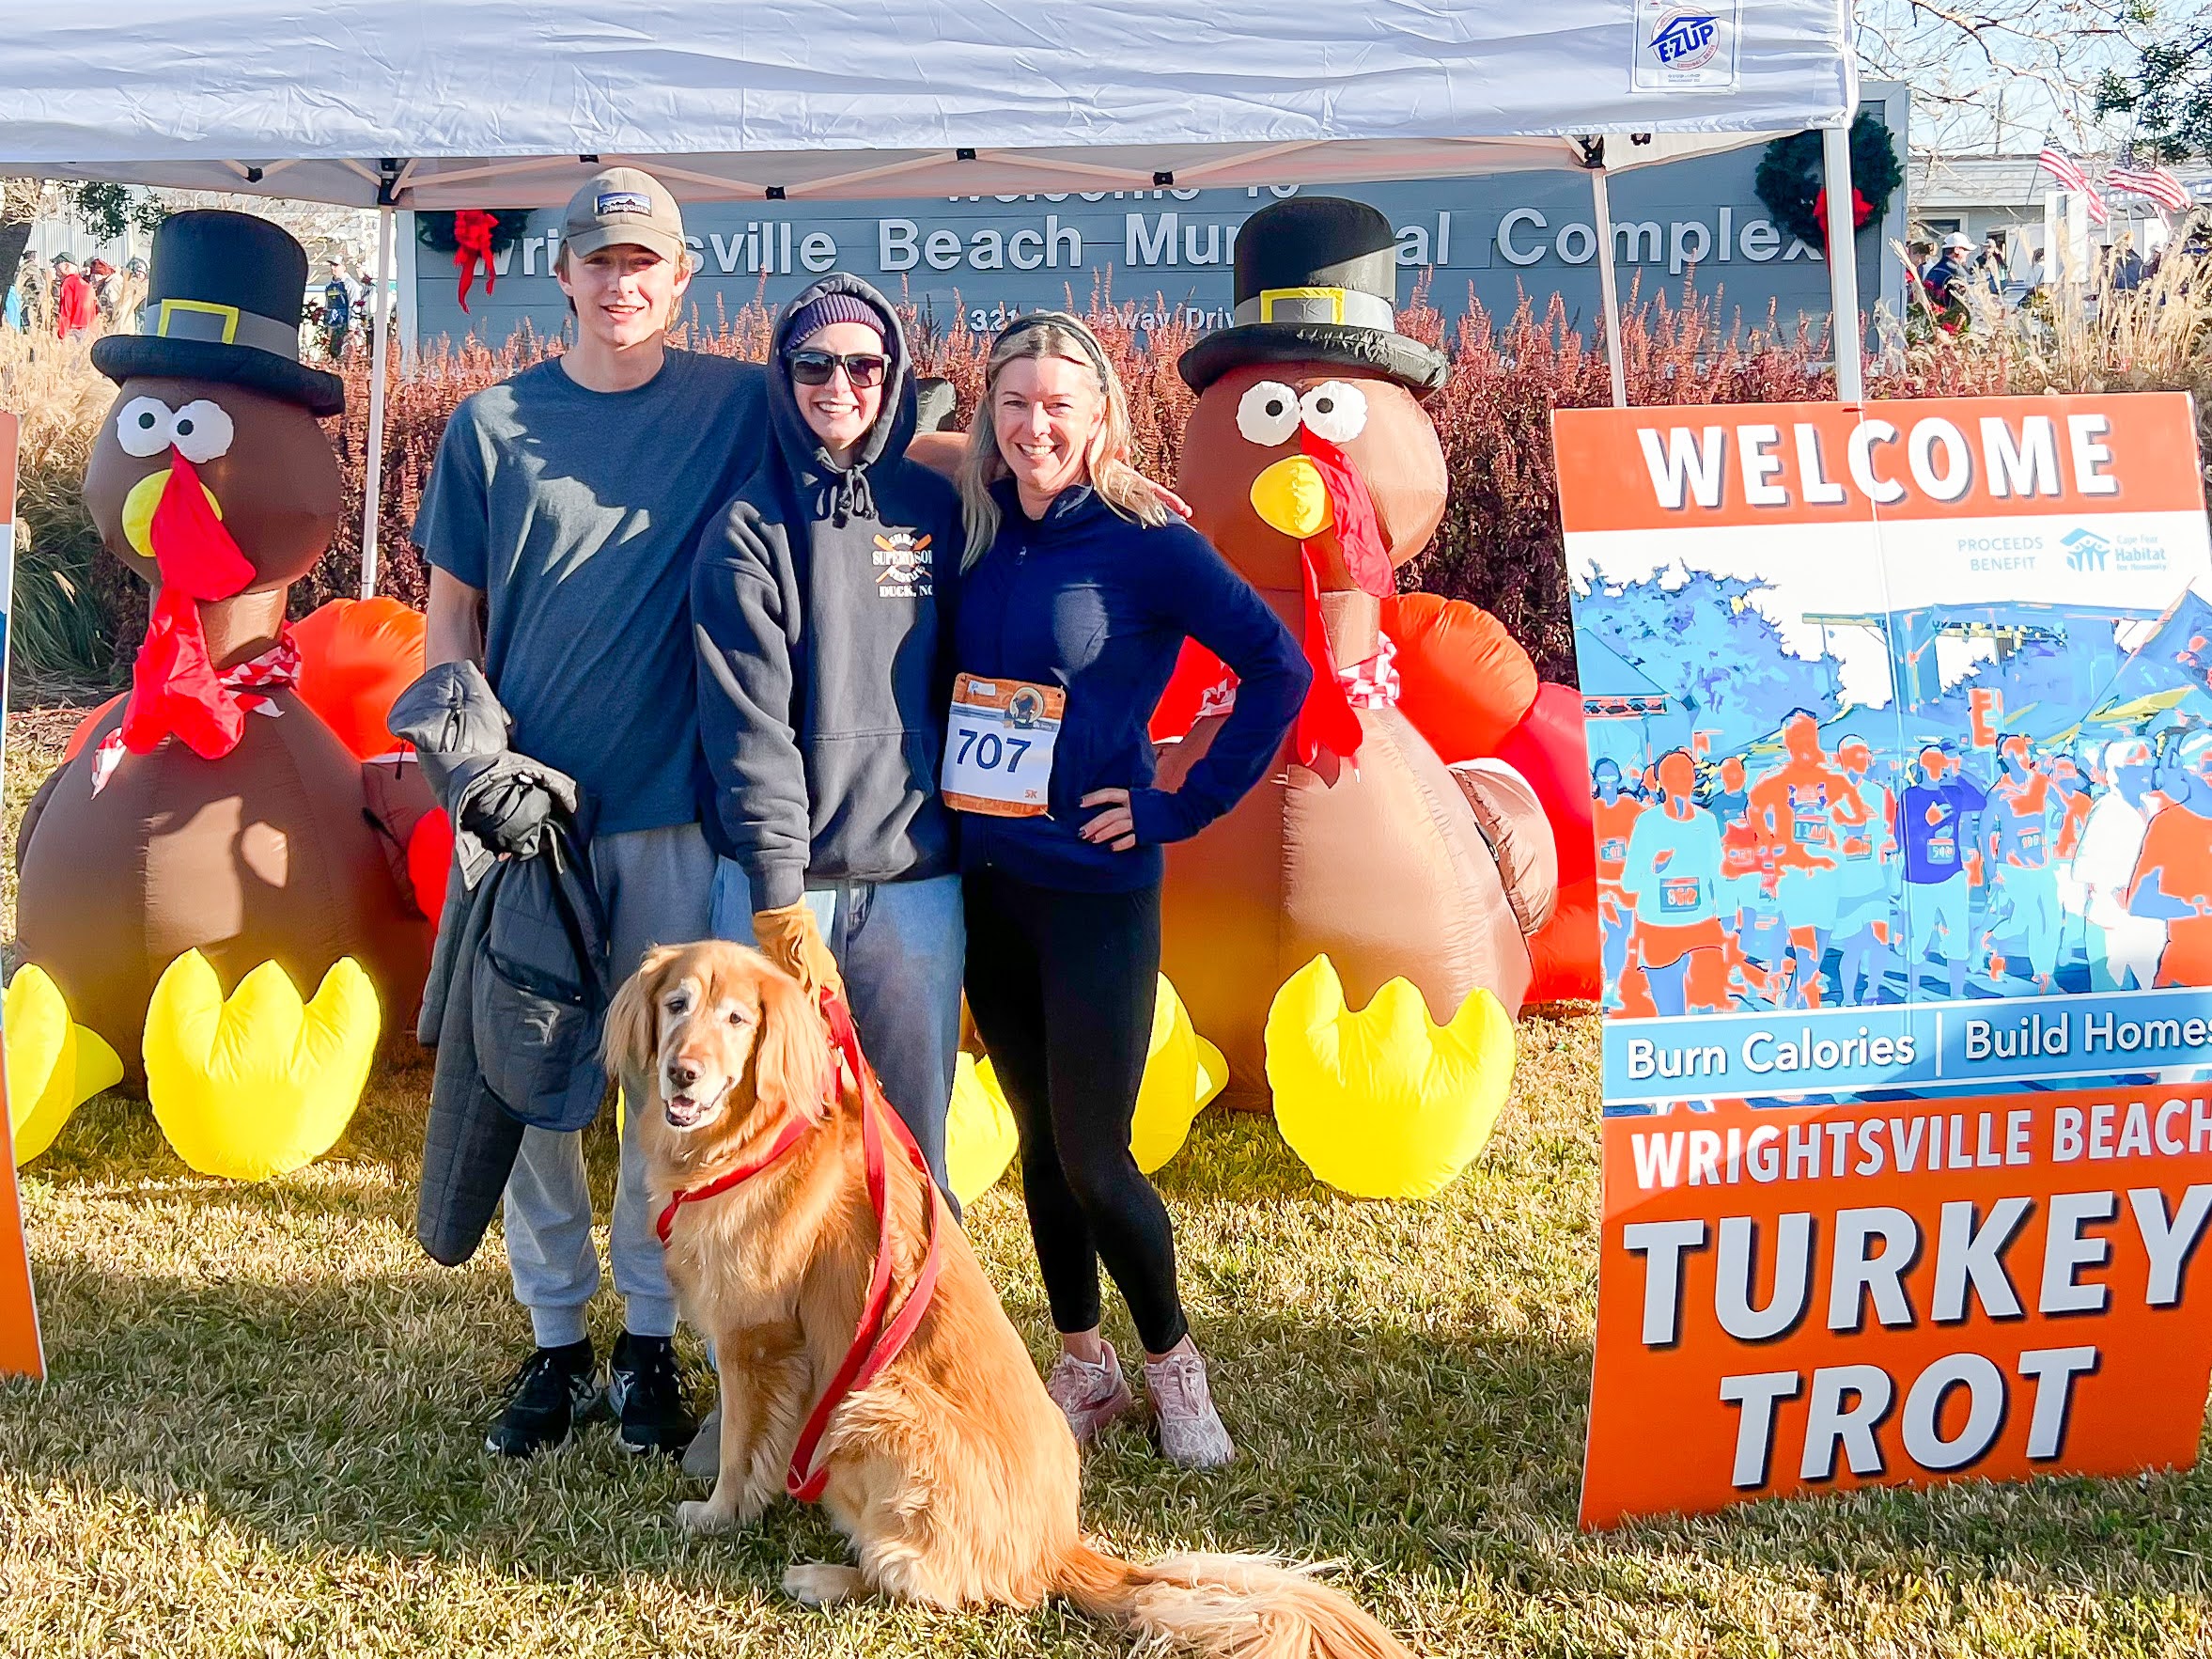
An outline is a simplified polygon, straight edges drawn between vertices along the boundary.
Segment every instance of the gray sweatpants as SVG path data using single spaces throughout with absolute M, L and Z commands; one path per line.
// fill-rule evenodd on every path
M 579 1132 L 554 1132 L 527 1128 L 505 1194 L 505 1234 L 515 1294 L 529 1312 L 537 1346 L 563 1346 L 586 1335 L 586 1308 L 600 1284 L 600 1265 L 592 1233 L 593 1212 Z M 709 938 L 716 861 L 696 823 L 598 837 L 591 845 L 591 867 L 610 923 L 613 982 L 627 980 L 649 947 Z M 633 1112 L 623 1126 L 609 1248 L 614 1283 L 625 1302 L 625 1328 L 638 1336 L 671 1337 L 678 1321 L 661 1246 L 654 1237 Z

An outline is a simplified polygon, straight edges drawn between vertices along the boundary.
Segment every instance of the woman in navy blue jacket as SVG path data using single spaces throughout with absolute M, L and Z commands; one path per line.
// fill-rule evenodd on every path
M 960 481 L 968 538 L 956 632 L 958 681 L 943 766 L 946 798 L 961 809 L 968 1003 L 1020 1128 L 1025 1204 L 1063 1352 L 1047 1383 L 1081 1442 L 1136 1405 L 1113 1348 L 1100 1338 L 1100 1260 L 1126 1298 L 1147 1356 L 1145 1370 L 1164 1455 L 1187 1466 L 1214 1466 L 1234 1456 L 1179 1304 L 1168 1213 L 1129 1150 L 1156 1003 L 1163 844 L 1197 834 L 1262 778 L 1292 722 L 1311 677 L 1293 638 L 1254 590 L 1129 466 L 1127 408 L 1118 380 L 1087 327 L 1063 313 L 1038 313 L 1013 323 L 995 340 Z M 1235 712 L 1176 791 L 1156 790 L 1148 722 L 1187 635 L 1197 639 L 1238 675 Z

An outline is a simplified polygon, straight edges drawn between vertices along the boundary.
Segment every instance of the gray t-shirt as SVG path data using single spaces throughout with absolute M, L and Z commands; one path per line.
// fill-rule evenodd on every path
M 486 677 L 514 721 L 513 747 L 574 777 L 596 798 L 600 834 L 653 828 L 695 821 L 696 703 L 688 600 L 693 550 L 706 519 L 726 500 L 766 437 L 765 381 L 759 365 L 672 350 L 653 381 L 625 393 L 585 390 L 551 359 L 461 401 L 446 427 L 412 536 L 432 564 L 486 593 Z

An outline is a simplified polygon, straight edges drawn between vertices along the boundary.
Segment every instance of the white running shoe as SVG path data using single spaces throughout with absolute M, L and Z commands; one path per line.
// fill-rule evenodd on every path
M 1161 1453 L 1168 1461 L 1187 1468 L 1203 1469 L 1220 1467 L 1235 1460 L 1236 1449 L 1211 1400 L 1205 1362 L 1195 1351 L 1183 1350 L 1158 1361 L 1146 1360 L 1144 1369 L 1146 1385 L 1154 1407 Z

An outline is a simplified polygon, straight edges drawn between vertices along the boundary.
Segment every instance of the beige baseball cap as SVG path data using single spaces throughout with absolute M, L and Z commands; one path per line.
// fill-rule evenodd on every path
M 674 197 L 659 180 L 641 169 L 615 166 L 596 174 L 571 197 L 565 213 L 562 243 L 571 257 L 581 258 L 610 245 L 631 244 L 646 248 L 673 262 L 681 262 L 686 253 L 682 222 Z

